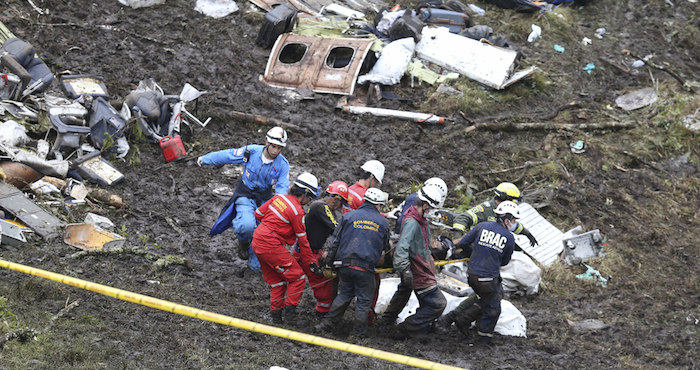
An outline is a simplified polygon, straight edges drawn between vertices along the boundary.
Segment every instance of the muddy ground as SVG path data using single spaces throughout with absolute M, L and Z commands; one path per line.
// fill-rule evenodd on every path
M 456 331 L 444 338 L 431 333 L 423 338 L 396 341 L 377 329 L 364 339 L 347 338 L 348 327 L 330 338 L 470 369 L 615 368 L 636 369 L 699 368 L 700 310 L 698 202 L 698 135 L 678 127 L 679 120 L 700 106 L 697 95 L 686 90 L 672 75 L 656 68 L 642 67 L 635 76 L 625 71 L 634 59 L 621 53 L 624 48 L 639 56 L 654 55 L 652 61 L 691 85 L 697 83 L 700 58 L 697 3 L 686 1 L 590 1 L 585 7 L 565 6 L 558 16 L 543 18 L 499 9 L 482 2 L 488 24 L 524 51 L 524 65 L 537 65 L 542 72 L 503 91 L 484 91 L 466 79 L 456 83 L 486 97 L 470 104 L 440 104 L 432 86 L 411 87 L 408 78 L 392 90 L 415 101 L 413 106 L 394 101 L 379 102 L 384 108 L 432 110 L 454 121 L 441 126 L 345 115 L 334 110 L 338 96 L 320 95 L 316 100 L 294 101 L 258 81 L 269 54 L 254 44 L 263 17 L 242 3 L 240 12 L 221 19 L 208 18 L 194 11 L 195 1 L 169 0 L 162 6 L 135 10 L 111 1 L 33 0 L 49 14 L 39 15 L 27 1 L 1 0 L 0 19 L 18 36 L 33 44 L 56 73 L 102 75 L 113 99 L 123 99 L 142 79 L 155 78 L 167 93 L 178 93 L 186 81 L 206 93 L 193 111 L 201 118 L 213 117 L 211 124 L 185 137 L 187 159 L 166 164 L 157 145 L 133 141 L 141 163 L 113 161 L 127 179 L 110 189 L 124 198 L 129 208 L 119 210 L 98 204 L 71 208 L 72 216 L 59 210 L 58 215 L 68 222 L 80 221 L 88 210 L 111 218 L 130 244 L 158 256 L 184 257 L 187 263 L 159 268 L 146 256 L 134 253 L 73 258 L 76 249 L 56 240 L 48 242 L 35 238 L 25 247 L 0 246 L 0 258 L 247 320 L 268 323 L 269 291 L 261 276 L 236 257 L 233 232 L 209 238 L 208 231 L 227 197 L 213 194 L 211 184 L 236 185 L 226 168 L 197 168 L 195 158 L 210 151 L 260 142 L 269 126 L 232 120 L 228 111 L 235 110 L 295 124 L 285 152 L 294 172 L 313 171 L 323 185 L 338 178 L 353 183 L 364 160 L 380 159 L 387 167 L 384 189 L 398 201 L 413 185 L 440 175 L 451 186 L 447 206 L 457 207 L 463 200 L 453 189 L 463 183 L 477 185 L 476 202 L 491 196 L 487 190 L 502 181 L 515 181 L 529 202 L 562 231 L 582 224 L 584 230 L 599 229 L 607 238 L 606 257 L 591 264 L 613 280 L 606 289 L 574 278 L 577 268 L 553 267 L 546 269 L 540 295 L 510 299 L 527 319 L 527 338 L 497 337 L 493 348 L 477 349 Z M 276 364 L 291 369 L 364 369 L 409 368 L 393 363 L 237 329 L 164 312 L 3 269 L 0 273 L 0 335 L 25 326 L 41 332 L 33 342 L 10 341 L 0 352 L 0 369 L 266 369 Z M 620 122 L 636 124 L 636 128 L 599 130 L 485 130 L 463 131 L 479 122 L 533 122 L 570 101 L 578 104 L 546 122 L 582 124 Z M 614 108 L 616 96 L 645 86 L 657 87 L 661 100 L 652 106 L 630 113 Z M 575 332 L 566 320 L 600 319 L 612 328 L 595 332 Z M 532 21 L 544 26 L 543 37 L 533 45 L 524 45 Z M 313 297 L 306 291 L 301 309 L 312 321 Z M 585 140 L 587 152 L 572 155 L 569 142 Z M 80 304 L 55 321 L 50 318 L 78 298 Z M 599 26 L 607 29 L 601 40 L 592 35 Z M 589 62 L 597 65 L 590 75 L 581 69 Z M 584 36 L 594 40 L 587 48 L 579 43 Z M 553 44 L 565 46 L 565 53 L 554 52 Z

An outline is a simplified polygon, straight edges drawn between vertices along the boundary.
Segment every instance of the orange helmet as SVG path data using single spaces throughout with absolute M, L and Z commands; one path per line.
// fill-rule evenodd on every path
M 328 185 L 325 191 L 328 194 L 337 195 L 341 197 L 342 204 L 347 204 L 349 195 L 348 186 L 346 182 L 340 181 L 334 181 Z

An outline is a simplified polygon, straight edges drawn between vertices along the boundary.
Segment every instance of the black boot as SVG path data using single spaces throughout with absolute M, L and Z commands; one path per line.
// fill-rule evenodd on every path
M 450 311 L 449 313 L 438 318 L 435 322 L 434 327 L 437 332 L 443 334 L 449 331 L 449 329 L 454 321 L 456 316 L 454 311 Z
M 298 306 L 285 306 L 284 321 L 287 324 L 298 327 L 308 326 L 309 325 L 308 321 L 299 318 L 298 314 L 296 310 Z
M 323 318 L 320 323 L 314 326 L 315 330 L 318 331 L 324 331 L 328 332 L 333 330 L 334 325 L 326 318 Z
M 352 335 L 359 337 L 365 337 L 367 332 L 368 326 L 368 322 L 367 320 L 363 321 L 356 318 L 355 317 L 353 324 Z
M 275 311 L 271 311 L 272 322 L 275 324 L 282 324 L 282 316 L 283 310 L 277 310 Z
M 381 326 L 392 326 L 396 323 L 397 317 L 383 314 L 376 321 L 376 325 Z
M 482 310 L 478 303 L 475 303 L 465 310 L 458 314 L 455 318 L 455 324 L 460 332 L 464 335 L 469 338 L 470 336 L 470 331 L 471 323 L 479 319 L 482 315 Z
M 470 338 L 471 338 L 470 330 L 472 321 L 474 320 L 470 317 L 465 315 L 461 315 L 455 319 L 455 324 L 457 328 L 465 337 Z
M 246 241 L 239 240 L 239 244 L 238 257 L 243 260 L 247 261 L 249 257 L 249 250 L 250 242 Z

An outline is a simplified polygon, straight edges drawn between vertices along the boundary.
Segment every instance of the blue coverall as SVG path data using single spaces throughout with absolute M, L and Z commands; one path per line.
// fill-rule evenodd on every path
M 254 211 L 273 196 L 272 189 L 277 195 L 288 194 L 289 184 L 289 163 L 281 153 L 272 161 L 263 160 L 263 151 L 266 146 L 262 145 L 248 145 L 241 148 L 228 149 L 210 153 L 200 157 L 203 165 L 245 164 L 245 168 L 233 195 L 225 205 L 218 219 L 210 231 L 210 235 L 216 235 L 233 226 L 235 232 L 239 241 L 242 245 L 249 245 L 252 239 L 254 230 L 257 226 L 257 221 L 254 215 Z M 249 159 L 245 160 L 246 148 L 250 153 Z M 251 268 L 258 264 L 256 259 L 253 264 L 249 261 Z M 253 253 L 250 258 L 255 258 Z

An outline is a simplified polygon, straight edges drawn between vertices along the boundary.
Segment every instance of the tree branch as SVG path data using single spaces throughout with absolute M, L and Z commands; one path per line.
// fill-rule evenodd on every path
M 505 122 L 507 123 L 491 122 L 486 122 L 484 123 L 478 123 L 466 128 L 464 133 L 468 133 L 475 130 L 508 131 L 543 130 L 564 130 L 568 129 L 591 130 L 618 129 L 628 129 L 637 127 L 638 123 L 632 122 L 584 123 L 578 124 L 552 123 L 545 123 L 539 122 L 525 123 Z

